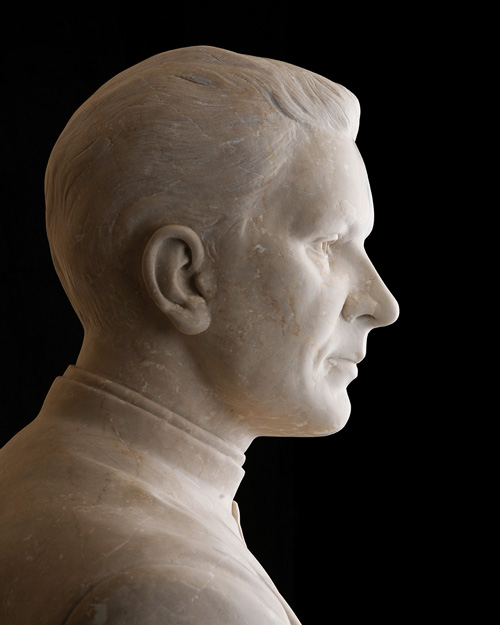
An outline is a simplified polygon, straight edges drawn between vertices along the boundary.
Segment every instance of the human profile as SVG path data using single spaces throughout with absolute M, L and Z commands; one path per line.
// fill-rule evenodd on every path
M 257 436 L 321 437 L 341 430 L 351 413 L 347 389 L 365 355 L 368 331 L 395 322 L 399 306 L 371 264 L 363 245 L 373 226 L 373 204 L 365 167 L 355 143 L 359 122 L 359 102 L 348 89 L 294 65 L 203 45 L 160 53 L 111 78 L 73 114 L 54 147 L 46 172 L 47 231 L 55 268 L 85 332 L 79 359 L 54 381 L 39 416 L 0 450 L 2 621 L 12 625 L 41 622 L 51 625 L 299 624 L 299 620 L 246 546 L 234 497 L 241 481 L 246 449 Z

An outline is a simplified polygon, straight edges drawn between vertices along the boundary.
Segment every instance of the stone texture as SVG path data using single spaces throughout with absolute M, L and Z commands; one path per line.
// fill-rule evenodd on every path
M 55 625 L 299 624 L 296 616 L 245 544 L 234 497 L 243 476 L 244 452 L 257 436 L 324 436 L 342 429 L 351 411 L 346 387 L 357 374 L 357 363 L 365 356 L 368 331 L 396 320 L 399 307 L 370 262 L 363 245 L 373 225 L 373 205 L 366 170 L 355 143 L 359 120 L 359 103 L 347 89 L 305 70 L 283 63 L 204 46 L 167 51 L 123 72 L 104 85 L 70 119 L 50 156 L 46 178 L 47 228 L 55 268 L 86 333 L 78 361 L 54 381 L 39 416 L 0 451 L 1 623 Z

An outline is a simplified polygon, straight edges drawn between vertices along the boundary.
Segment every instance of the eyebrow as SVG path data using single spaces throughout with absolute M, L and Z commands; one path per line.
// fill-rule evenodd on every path
M 333 210 L 336 215 L 331 219 L 340 221 L 339 228 L 332 228 L 330 224 L 320 231 L 315 227 L 312 234 L 314 237 L 313 241 L 316 242 L 324 241 L 334 237 L 336 235 L 341 234 L 345 227 L 352 237 L 362 236 L 366 239 L 373 230 L 374 222 L 374 215 L 372 209 L 370 221 L 362 222 L 360 213 L 357 208 L 346 199 L 337 199 Z

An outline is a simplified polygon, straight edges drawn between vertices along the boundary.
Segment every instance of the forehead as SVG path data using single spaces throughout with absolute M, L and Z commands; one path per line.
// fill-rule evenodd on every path
M 291 235 L 306 239 L 312 237 L 338 233 L 348 229 L 359 231 L 366 236 L 373 226 L 373 206 L 371 192 L 365 166 L 355 143 L 352 139 L 340 136 L 333 132 L 322 130 L 302 133 L 288 165 L 276 185 L 273 200 L 275 215 Z

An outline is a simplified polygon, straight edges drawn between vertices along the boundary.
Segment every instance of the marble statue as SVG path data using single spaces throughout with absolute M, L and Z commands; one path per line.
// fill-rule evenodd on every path
M 234 497 L 242 477 L 246 448 L 258 436 L 314 437 L 332 434 L 343 427 L 351 413 L 346 387 L 355 378 L 370 329 L 395 322 L 399 306 L 372 266 L 362 244 L 373 226 L 373 206 L 366 170 L 355 143 L 359 120 L 359 102 L 349 90 L 318 75 L 286 63 L 202 46 L 172 50 L 152 57 L 110 79 L 73 114 L 52 151 L 46 173 L 47 230 L 55 269 L 84 328 L 84 340 L 77 362 L 55 379 L 38 417 L 0 451 L 0 622 L 7 625 L 298 625 L 298 619 L 245 544 Z

